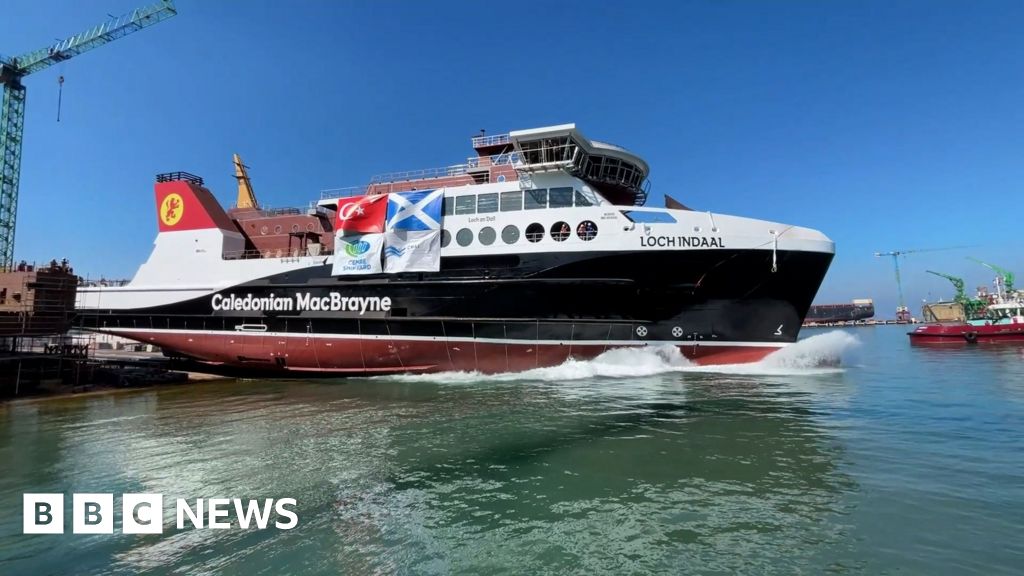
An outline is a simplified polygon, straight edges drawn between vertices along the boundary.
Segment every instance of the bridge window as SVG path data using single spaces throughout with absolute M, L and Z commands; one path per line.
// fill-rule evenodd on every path
M 503 228 L 502 233 L 502 237 L 503 241 L 507 244 L 513 244 L 519 240 L 520 234 L 519 230 L 516 226 L 512 225 L 508 225 Z
M 592 206 L 593 204 L 589 198 L 579 190 L 574 190 L 575 205 L 576 207 Z
M 478 234 L 478 239 L 481 244 L 490 246 L 489 245 L 493 244 L 496 238 L 496 233 L 493 228 L 488 226 L 481 229 Z
M 560 187 L 558 188 L 551 188 L 549 192 L 549 208 L 564 208 L 573 206 L 573 189 L 570 187 Z
M 522 191 L 513 191 L 509 192 L 502 192 L 500 195 L 500 211 L 504 212 L 509 211 L 517 211 L 523 209 L 523 195 Z
M 476 196 L 471 194 L 459 196 L 455 197 L 455 214 L 458 215 L 474 214 L 476 211 Z
M 672 215 L 666 212 L 650 211 L 626 210 L 621 213 L 632 222 L 643 223 L 676 223 L 677 221 Z
M 547 194 L 547 189 L 536 189 L 534 190 L 526 190 L 524 196 L 524 208 L 528 210 L 531 209 L 540 209 L 547 208 L 548 199 Z
M 449 216 L 454 214 L 454 209 L 455 197 L 445 197 L 443 205 L 443 216 Z
M 551 226 L 550 232 L 553 239 L 558 242 L 566 241 L 571 234 L 571 230 L 567 222 L 556 222 Z
M 488 193 L 486 194 L 479 194 L 477 202 L 477 213 L 490 213 L 497 212 L 499 207 L 498 202 L 498 193 Z
M 536 223 L 532 223 L 527 228 L 525 234 L 528 241 L 534 243 L 541 241 L 543 238 L 545 233 L 543 225 Z

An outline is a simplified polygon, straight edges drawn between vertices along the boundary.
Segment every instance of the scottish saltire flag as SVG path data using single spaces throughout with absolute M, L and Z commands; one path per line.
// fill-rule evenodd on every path
M 435 272 L 440 270 L 440 235 L 438 231 L 417 231 L 393 230 L 385 233 L 384 264 L 384 271 L 389 273 L 404 272 Z
M 389 273 L 406 272 L 435 272 L 440 270 L 440 238 L 444 189 L 393 193 L 389 194 L 384 254 L 384 271 Z
M 334 261 L 332 271 L 332 275 L 378 274 L 382 272 L 382 262 L 381 257 L 384 239 L 384 234 L 347 234 L 342 230 L 337 230 L 335 238 Z
M 409 230 L 418 231 L 441 230 L 441 223 L 444 189 L 430 190 L 393 193 L 389 194 L 389 198 L 387 210 L 387 230 Z

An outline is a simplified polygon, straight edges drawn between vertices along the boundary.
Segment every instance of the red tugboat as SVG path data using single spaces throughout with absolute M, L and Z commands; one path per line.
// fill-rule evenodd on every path
M 989 303 L 976 314 L 969 314 L 967 320 L 955 322 L 940 322 L 920 326 L 908 333 L 911 343 L 917 345 L 981 344 L 1012 342 L 1024 343 L 1024 291 L 1014 291 L 1013 286 L 1013 273 L 985 264 L 1000 273 L 995 282 L 996 294 L 979 293 L 980 297 L 988 299 Z

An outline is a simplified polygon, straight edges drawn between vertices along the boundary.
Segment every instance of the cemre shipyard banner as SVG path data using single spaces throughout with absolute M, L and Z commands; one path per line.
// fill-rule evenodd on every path
M 385 232 L 384 267 L 385 271 L 390 273 L 416 271 L 437 272 L 440 268 L 440 237 L 444 189 L 390 193 L 387 210 L 387 227 Z
M 378 274 L 382 272 L 382 260 L 383 234 L 388 203 L 386 195 L 368 195 L 339 200 L 337 216 L 333 267 L 332 275 Z
M 438 189 L 363 196 L 339 200 L 335 242 L 335 253 L 332 275 L 342 275 L 411 272 L 437 272 L 440 268 L 440 236 L 444 190 Z
M 382 273 L 381 253 L 384 239 L 382 234 L 366 234 L 354 236 L 348 236 L 342 231 L 338 231 L 335 240 L 335 257 L 331 275 L 374 274 Z

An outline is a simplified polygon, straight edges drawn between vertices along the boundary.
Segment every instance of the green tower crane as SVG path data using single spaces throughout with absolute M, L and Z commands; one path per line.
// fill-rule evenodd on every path
M 53 65 L 172 17 L 177 13 L 172 0 L 162 0 L 159 4 L 137 9 L 130 13 L 107 21 L 57 43 L 13 58 L 0 57 L 0 83 L 3 87 L 2 107 L 0 111 L 0 270 L 9 269 L 13 262 L 13 256 L 23 133 L 26 90 L 21 80 L 26 76 L 41 71 Z
M 987 263 L 972 257 L 967 258 L 982 265 L 992 270 L 1002 278 L 1003 287 L 1007 293 L 1012 293 L 1014 290 L 1014 282 L 1015 278 L 1012 272 L 992 264 Z

